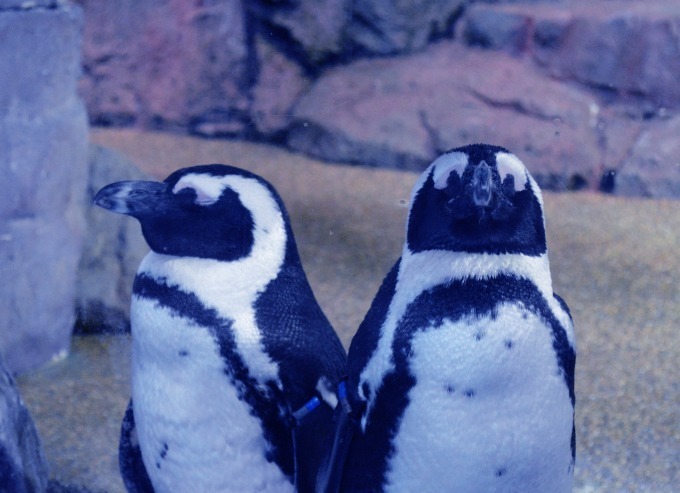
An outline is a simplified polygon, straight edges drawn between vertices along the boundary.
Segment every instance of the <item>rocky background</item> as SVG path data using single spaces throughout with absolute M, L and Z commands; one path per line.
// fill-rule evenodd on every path
M 2 188 L 0 199 L 0 354 L 8 368 L 13 372 L 24 371 L 66 355 L 75 318 L 74 307 L 76 275 L 86 225 L 83 209 L 87 174 L 88 123 L 84 105 L 77 95 L 76 88 L 80 70 L 80 36 L 82 25 L 82 11 L 68 4 L 50 0 L 23 2 L 16 0 L 0 0 L 0 181 Z
M 128 290 L 120 279 L 129 279 L 146 247 L 123 218 L 109 219 L 106 225 L 97 225 L 89 204 L 94 191 L 112 180 L 137 177 L 138 171 L 112 152 L 93 147 L 88 151 L 87 111 L 91 124 L 169 130 L 208 137 L 228 137 L 271 142 L 330 161 L 403 169 L 420 169 L 442 151 L 477 140 L 504 145 L 522 157 L 544 188 L 555 190 L 592 189 L 614 194 L 680 198 L 680 3 L 675 0 L 633 0 L 498 2 L 451 0 L 394 1 L 378 0 L 204 0 L 79 1 L 81 8 L 65 0 L 0 0 L 0 175 L 4 188 L 0 211 L 0 354 L 11 373 L 25 371 L 67 354 L 73 323 L 82 333 L 103 327 L 117 331 L 127 326 Z M 116 280 L 103 286 L 101 278 Z
M 441 151 L 478 140 L 504 145 L 521 157 L 545 188 L 556 190 L 598 189 L 608 193 L 653 197 L 680 197 L 680 83 L 680 3 L 675 0 L 538 0 L 521 2 L 478 0 L 217 0 L 209 1 L 149 0 L 109 2 L 80 0 L 85 16 L 81 89 L 93 125 L 171 130 L 210 137 L 231 137 L 270 141 L 323 159 L 363 165 L 420 170 Z

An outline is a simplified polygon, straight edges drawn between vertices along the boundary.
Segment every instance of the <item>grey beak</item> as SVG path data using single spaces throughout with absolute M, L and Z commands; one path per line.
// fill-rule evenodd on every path
M 151 212 L 157 207 L 158 199 L 166 192 L 167 186 L 165 183 L 146 181 L 123 181 L 108 185 L 101 189 L 94 197 L 94 204 L 113 212 L 138 217 Z
M 480 207 L 484 207 L 488 206 L 491 200 L 492 190 L 491 192 L 492 180 L 492 174 L 491 169 L 485 161 L 483 161 L 475 168 L 472 181 L 473 191 L 473 200 L 475 204 Z

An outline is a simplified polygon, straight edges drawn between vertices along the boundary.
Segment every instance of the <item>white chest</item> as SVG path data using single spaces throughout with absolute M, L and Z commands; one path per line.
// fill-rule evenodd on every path
M 209 491 L 216 492 L 293 491 L 293 487 L 275 464 L 267 461 L 264 454 L 267 446 L 258 419 L 250 414 L 247 404 L 239 400 L 237 390 L 226 375 L 217 343 L 208 330 L 159 306 L 155 301 L 134 297 L 132 309 L 133 349 L 132 395 L 137 429 L 145 465 L 157 493 Z
M 572 480 L 571 436 L 573 411 L 567 387 L 559 370 L 550 331 L 538 317 L 512 304 L 500 305 L 497 317 L 469 318 L 454 322 L 445 320 L 442 326 L 419 332 L 413 338 L 409 367 L 417 382 L 409 393 L 409 403 L 395 437 L 395 452 L 390 461 L 387 490 L 397 492 L 419 491 L 496 492 L 570 492 Z

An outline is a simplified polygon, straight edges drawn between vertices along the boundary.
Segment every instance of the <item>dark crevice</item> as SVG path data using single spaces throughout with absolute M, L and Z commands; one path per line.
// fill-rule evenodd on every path
M 469 89 L 469 93 L 483 103 L 493 108 L 511 110 L 523 115 L 531 117 L 540 120 L 554 122 L 558 115 L 548 115 L 535 111 L 529 109 L 519 101 L 516 100 L 512 101 L 497 101 L 471 88 Z

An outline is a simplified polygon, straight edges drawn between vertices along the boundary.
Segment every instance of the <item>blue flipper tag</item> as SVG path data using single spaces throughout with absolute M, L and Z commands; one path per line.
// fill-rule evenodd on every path
M 338 385 L 338 396 L 342 409 L 345 414 L 351 414 L 351 407 L 348 400 L 347 396 L 346 383 L 343 379 Z
M 293 413 L 294 422 L 299 425 L 302 420 L 319 406 L 321 401 L 315 396 L 307 402 L 303 406 Z

